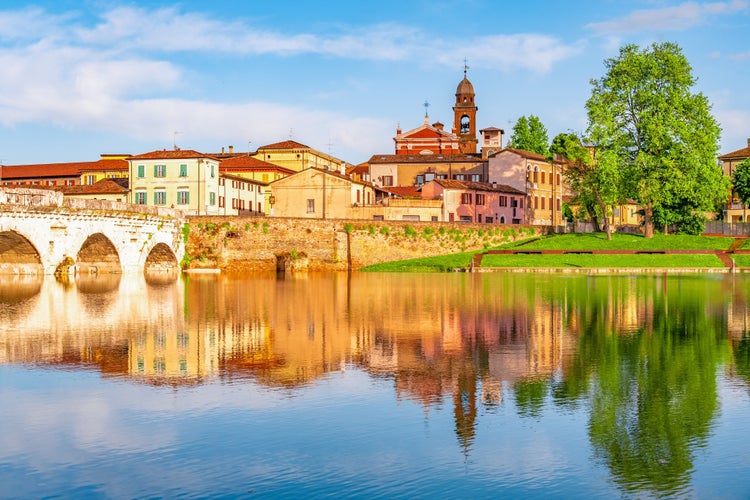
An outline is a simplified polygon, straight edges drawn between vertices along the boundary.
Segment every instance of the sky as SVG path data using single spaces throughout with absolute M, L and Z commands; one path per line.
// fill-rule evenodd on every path
M 692 91 L 706 95 L 722 131 L 719 154 L 746 147 L 750 129 L 750 0 L 700 1 L 633 0 L 497 2 L 493 0 L 339 1 L 183 1 L 49 0 L 30 2 L 0 0 L 0 165 L 98 160 L 101 154 L 138 154 L 176 146 L 211 154 L 233 145 L 235 151 L 255 151 L 259 146 L 291 139 L 358 165 L 376 154 L 392 154 L 397 126 L 405 131 L 422 125 L 426 109 L 431 123 L 438 121 L 452 127 L 456 87 L 463 77 L 465 64 L 476 93 L 478 129 L 492 126 L 504 129 L 508 138 L 518 117 L 536 115 L 546 127 L 550 141 L 557 133 L 586 131 L 586 103 L 591 94 L 591 80 L 605 76 L 605 60 L 616 56 L 624 44 L 677 43 L 690 63 L 696 83 Z

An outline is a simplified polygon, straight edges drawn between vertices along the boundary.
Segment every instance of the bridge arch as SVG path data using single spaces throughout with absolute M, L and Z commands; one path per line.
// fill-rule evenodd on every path
M 44 268 L 39 251 L 27 238 L 17 231 L 11 230 L 7 231 L 0 231 L 0 274 L 44 274 Z
M 94 273 L 122 273 L 122 269 L 119 254 L 115 246 L 110 239 L 101 232 L 97 232 L 88 236 L 81 246 L 76 258 L 76 263 L 79 273 L 87 274 Z
M 144 271 L 148 272 L 175 271 L 180 267 L 176 256 L 171 247 L 165 243 L 160 242 L 155 244 L 148 254 L 144 264 Z

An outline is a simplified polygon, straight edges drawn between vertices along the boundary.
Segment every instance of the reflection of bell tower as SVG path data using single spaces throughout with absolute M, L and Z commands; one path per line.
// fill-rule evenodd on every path
M 454 112 L 454 126 L 453 133 L 459 136 L 459 149 L 461 153 L 468 154 L 475 154 L 477 150 L 477 146 L 478 142 L 476 134 L 476 113 L 478 109 L 474 101 L 475 95 L 473 86 L 466 76 L 468 67 L 465 61 L 464 70 L 464 78 L 459 84 L 456 91 L 456 102 L 453 108 Z

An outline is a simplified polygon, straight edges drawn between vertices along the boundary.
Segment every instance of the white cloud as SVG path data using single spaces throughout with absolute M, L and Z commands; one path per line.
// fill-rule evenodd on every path
M 729 2 L 700 3 L 696 2 L 686 2 L 676 6 L 653 9 L 636 10 L 624 17 L 607 21 L 587 24 L 586 27 L 599 35 L 606 35 L 636 33 L 646 31 L 682 31 L 706 23 L 711 17 L 729 15 L 746 9 L 749 3 L 745 0 L 733 0 Z

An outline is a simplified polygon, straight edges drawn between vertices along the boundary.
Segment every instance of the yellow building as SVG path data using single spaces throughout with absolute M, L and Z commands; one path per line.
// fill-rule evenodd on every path
M 259 147 L 253 157 L 259 160 L 279 166 L 295 172 L 310 168 L 326 169 L 341 172 L 345 172 L 347 166 L 344 161 L 316 150 L 310 147 L 292 140 L 288 140 Z
M 269 201 L 272 215 L 284 217 L 335 219 L 364 218 L 358 215 L 360 209 L 376 204 L 376 192 L 371 184 L 355 180 L 331 170 L 308 168 L 292 175 L 278 180 L 270 184 L 271 194 Z
M 129 157 L 130 202 L 136 204 L 166 207 L 182 210 L 189 215 L 219 215 L 219 160 L 193 150 L 160 150 Z
M 102 154 L 100 160 L 83 165 L 80 169 L 82 185 L 92 185 L 106 178 L 128 178 L 128 159 L 131 155 L 123 154 Z

